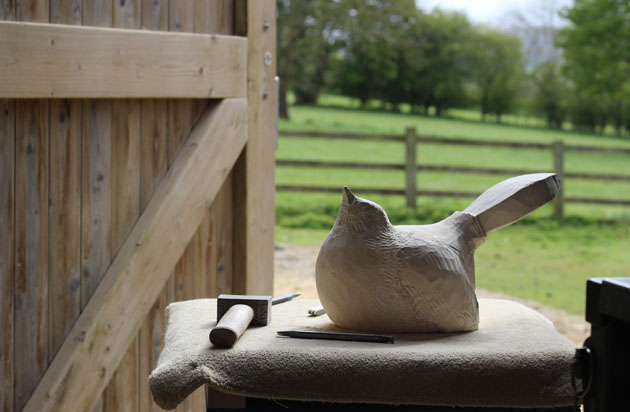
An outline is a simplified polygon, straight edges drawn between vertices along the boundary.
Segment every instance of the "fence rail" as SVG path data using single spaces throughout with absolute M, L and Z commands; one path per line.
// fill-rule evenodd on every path
M 392 195 L 404 195 L 409 207 L 415 208 L 417 196 L 440 197 L 473 198 L 480 194 L 475 192 L 443 191 L 434 191 L 418 190 L 416 186 L 416 173 L 422 171 L 465 173 L 499 175 L 516 175 L 539 172 L 539 170 L 489 168 L 477 167 L 463 167 L 447 165 L 417 164 L 416 157 L 416 148 L 419 143 L 472 146 L 506 147 L 516 149 L 551 150 L 553 158 L 553 171 L 562 179 L 579 179 L 624 182 L 630 182 L 630 175 L 583 173 L 567 173 L 564 169 L 564 152 L 581 152 L 619 154 L 630 155 L 630 149 L 589 146 L 565 145 L 561 140 L 550 143 L 537 143 L 455 138 L 446 138 L 430 136 L 418 136 L 414 127 L 408 127 L 404 135 L 341 133 L 334 133 L 310 131 L 280 131 L 279 135 L 285 138 L 313 138 L 396 142 L 405 144 L 405 164 L 395 163 L 345 162 L 333 161 L 298 160 L 284 159 L 276 161 L 276 165 L 286 167 L 331 168 L 377 170 L 397 170 L 405 172 L 405 189 L 355 188 L 359 192 L 369 194 Z M 554 200 L 554 215 L 562 217 L 564 210 L 564 202 L 577 203 L 630 206 L 630 199 L 593 198 L 589 197 L 566 197 L 561 190 Z M 276 191 L 329 193 L 337 193 L 339 189 L 335 187 L 318 186 L 276 185 Z

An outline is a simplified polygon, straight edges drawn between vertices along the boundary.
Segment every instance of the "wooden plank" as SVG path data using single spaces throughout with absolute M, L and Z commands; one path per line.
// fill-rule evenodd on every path
M 287 160 L 284 159 L 276 161 L 276 166 L 291 167 L 325 168 L 363 169 L 370 170 L 405 170 L 405 165 L 400 164 L 386 163 L 349 162 L 324 161 L 298 160 Z M 421 170 L 422 165 L 418 165 L 418 169 Z
M 329 132 L 307 131 L 295 131 L 281 130 L 279 132 L 279 136 L 289 138 L 314 138 L 335 139 L 354 140 L 377 141 L 387 141 L 404 142 L 406 137 L 399 135 L 368 134 L 348 133 L 335 133 Z M 418 137 L 418 141 L 420 141 L 421 137 Z
M 15 5 L 13 0 L 0 0 L 0 20 L 15 20 Z
M 142 100 L 141 135 L 141 208 L 144 208 L 153 194 L 159 182 L 166 172 L 167 168 L 168 106 L 167 101 L 163 99 Z
M 51 361 L 81 311 L 80 263 L 81 221 L 81 101 L 56 99 L 50 102 L 50 129 L 49 228 L 49 297 L 48 301 L 49 323 L 48 357 Z
M 215 278 L 214 274 L 209 273 L 209 260 L 212 247 L 210 232 L 212 224 L 212 205 L 208 210 L 201 222 L 192 240 L 194 247 L 193 257 L 194 261 L 194 285 L 195 285 L 193 298 L 197 299 L 211 297 L 208 293 L 210 288 L 210 284 L 214 282 L 210 279 Z M 219 192 L 215 201 L 221 194 Z
M 141 4 L 141 0 L 122 0 L 114 2 L 113 15 L 113 27 L 132 29 L 141 27 L 142 19 Z
M 630 149 L 613 147 L 591 146 L 569 145 L 564 145 L 564 151 L 586 152 L 599 153 L 624 154 L 630 154 Z
M 109 387 L 103 394 L 103 411 L 138 411 L 138 398 L 136 388 L 138 384 L 138 342 L 135 338 L 128 348 L 122 348 L 123 356 L 119 366 L 113 376 Z
M 39 97 L 100 98 L 144 97 L 211 98 L 236 97 L 244 96 L 246 92 L 246 56 L 247 40 L 233 36 L 174 33 L 150 31 L 0 21 L 0 55 L 5 56 L 0 62 L 0 97 L 35 98 Z
M 17 104 L 16 136 L 15 239 L 15 307 L 14 317 L 15 343 L 15 409 L 20 411 L 48 365 L 48 192 L 49 153 L 48 124 L 48 101 L 19 100 Z
M 335 193 L 340 194 L 342 190 L 340 187 L 310 186 L 286 185 L 276 185 L 276 191 L 300 192 L 311 193 Z M 398 195 L 406 195 L 406 189 L 392 189 L 370 188 L 363 187 L 359 188 L 353 187 L 352 190 L 359 195 L 363 193 L 364 194 Z M 418 191 L 418 193 L 424 193 L 426 192 Z
M 112 0 L 91 0 L 83 2 L 82 13 L 83 25 L 88 26 L 111 27 L 113 18 L 112 13 L 113 9 L 112 4 Z
M 630 199 L 616 199 L 600 198 L 578 197 L 565 197 L 564 200 L 565 202 L 578 203 L 594 204 L 611 205 L 626 206 L 630 206 Z
M 247 12 L 248 62 L 248 79 L 249 141 L 235 168 L 235 197 L 240 201 L 234 204 L 234 232 L 235 236 L 234 253 L 234 288 L 237 293 L 260 294 L 271 294 L 273 289 L 274 229 L 275 220 L 274 197 L 274 174 L 276 130 L 275 56 L 276 52 L 276 8 L 274 0 L 249 0 L 246 5 Z M 265 53 L 270 55 L 270 65 L 265 64 Z
M 82 0 L 50 0 L 50 23 L 74 25 L 81 25 L 82 21 Z
M 194 269 L 193 258 L 194 244 L 190 243 L 183 252 L 175 267 L 174 276 L 175 274 L 175 301 L 180 301 L 192 299 L 194 295 L 193 273 Z
M 405 166 L 401 164 L 385 163 L 351 162 L 323 161 L 281 159 L 276 161 L 276 166 L 285 167 L 329 168 L 357 169 L 374 170 L 404 170 Z M 420 164 L 417 166 L 419 171 L 425 171 L 476 174 L 505 175 L 518 175 L 542 172 L 539 170 L 515 169 L 481 168 L 475 167 L 462 167 L 446 165 L 434 165 Z M 630 175 L 602 174 L 580 173 L 565 173 L 565 178 L 574 179 L 616 181 L 630 181 Z
M 142 103 L 138 100 L 113 100 L 112 113 L 113 129 L 112 150 L 112 252 L 116 253 L 135 223 L 141 211 L 142 192 L 141 188 L 142 156 L 141 116 L 142 112 Z M 138 330 L 136 336 L 128 346 L 126 354 L 103 392 L 103 411 L 108 412 L 120 412 L 138 409 L 139 395 Z M 132 29 L 141 28 L 141 0 L 113 1 L 113 27 Z
M 169 4 L 168 0 L 142 0 L 142 28 L 154 30 L 168 30 L 168 20 Z
M 169 19 L 169 30 L 175 32 L 194 32 L 194 14 L 195 10 L 194 5 L 194 0 L 170 0 Z
M 0 371 L 0 412 L 13 412 L 14 392 L 14 297 L 15 289 L 14 285 L 15 267 L 14 253 L 15 185 L 15 101 L 0 99 L 0 228 L 0 290 L 0 363 L 2 367 Z
M 630 175 L 622 175 L 600 174 L 574 173 L 564 173 L 565 178 L 576 179 L 594 180 L 615 181 L 621 181 L 630 182 Z
M 82 208 L 81 212 L 82 220 L 81 231 L 82 250 L 81 307 L 85 307 L 109 265 L 112 256 L 111 247 L 111 212 L 112 194 L 111 190 L 112 174 L 112 127 L 111 108 L 112 102 L 108 100 L 84 100 L 83 105 L 82 164 Z
M 243 99 L 226 99 L 205 114 L 196 126 L 187 142 L 109 268 L 106 274 L 27 404 L 24 411 L 81 410 L 90 409 L 113 372 L 121 361 L 128 344 L 135 338 L 140 324 L 161 292 L 174 266 L 194 234 L 209 205 L 216 195 L 247 140 L 247 102 Z
M 160 293 L 158 298 L 149 311 L 140 330 L 139 347 L 140 360 L 139 361 L 139 409 L 141 412 L 150 411 L 157 411 L 162 410 L 153 402 L 147 380 L 149 375 L 156 366 L 158 358 L 163 346 L 165 327 L 166 290 L 164 289 Z
M 194 31 L 198 33 L 227 34 L 234 34 L 234 0 L 207 0 L 205 1 L 196 1 L 194 5 Z
M 168 144 L 168 164 L 171 165 L 176 157 L 180 149 L 189 135 L 193 124 L 193 102 L 188 99 L 175 99 L 169 101 Z
M 234 292 L 233 280 L 234 268 L 235 267 L 233 254 L 234 248 L 234 204 L 241 199 L 234 199 L 233 181 L 233 177 L 231 173 L 226 179 L 215 205 L 216 209 L 214 230 L 212 235 L 215 240 L 216 258 L 213 262 L 214 264 L 212 273 L 216 278 L 216 285 L 210 289 L 210 297 L 215 297 L 223 293 L 229 294 Z
M 82 254 L 81 309 L 85 307 L 103 276 L 111 260 L 111 156 L 112 104 L 111 100 L 83 100 L 82 191 Z M 113 0 L 88 0 L 82 4 L 82 23 L 87 26 L 112 27 Z M 103 412 L 103 399 L 100 395 L 91 412 Z
M 111 236 L 112 242 L 111 249 L 113 254 L 117 252 L 133 225 L 140 212 L 140 100 L 117 100 L 113 102 L 112 115 L 113 122 L 112 131 L 112 201 Z
M 168 100 L 142 100 L 141 131 L 141 209 L 145 208 L 167 170 L 168 154 Z M 162 410 L 153 402 L 147 380 L 149 375 L 157 363 L 158 356 L 161 350 L 164 336 L 165 322 L 166 291 L 163 290 L 145 318 L 138 335 L 138 355 L 139 359 L 138 376 L 138 410 L 142 412 Z M 142 0 L 142 28 L 154 30 L 168 30 L 168 0 Z
M 50 13 L 49 10 L 49 0 L 16 0 L 16 20 L 19 21 L 42 22 L 48 22 Z

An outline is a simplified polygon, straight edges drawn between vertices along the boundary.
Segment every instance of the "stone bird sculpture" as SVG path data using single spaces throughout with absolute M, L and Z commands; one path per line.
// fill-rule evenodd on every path
M 519 176 L 501 182 L 485 191 L 462 212 L 456 212 L 438 223 L 427 225 L 392 225 L 382 207 L 371 201 L 357 197 L 345 186 L 343 190 L 343 198 L 334 226 L 321 247 L 316 264 L 316 285 L 321 303 L 332 321 L 342 328 L 383 332 L 436 332 L 472 331 L 478 328 L 478 305 L 475 293 L 474 251 L 485 241 L 487 234 L 515 222 L 552 199 L 559 190 L 560 182 L 555 174 L 539 173 Z

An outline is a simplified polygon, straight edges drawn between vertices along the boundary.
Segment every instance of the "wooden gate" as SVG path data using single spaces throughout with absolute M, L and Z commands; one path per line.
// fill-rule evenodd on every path
M 155 364 L 163 341 L 165 306 L 172 301 L 214 296 L 224 292 L 271 294 L 273 267 L 275 111 L 275 1 L 263 0 L 0 0 L 0 411 L 144 411 L 160 409 L 152 402 L 146 379 Z M 204 411 L 204 394 L 197 391 L 179 409 Z

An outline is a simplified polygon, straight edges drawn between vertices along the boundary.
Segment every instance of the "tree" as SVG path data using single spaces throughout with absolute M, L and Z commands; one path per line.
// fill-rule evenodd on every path
M 564 17 L 570 21 L 571 25 L 561 30 L 558 44 L 563 47 L 566 63 L 563 68 L 566 75 L 573 83 L 577 99 L 584 103 L 579 105 L 579 111 L 574 113 L 574 117 L 593 118 L 593 121 L 586 122 L 601 131 L 610 120 L 620 134 L 623 129 L 630 131 L 628 127 L 628 109 L 630 98 L 630 0 L 575 0 L 574 6 L 564 12 Z M 588 113 L 588 99 L 592 110 Z
M 280 78 L 280 94 L 279 99 L 280 117 L 288 119 L 287 98 L 287 90 L 294 90 L 297 103 L 316 103 L 318 96 L 327 80 L 326 76 L 331 57 L 338 48 L 339 33 L 344 29 L 347 13 L 346 1 L 311 0 L 307 1 L 293 0 L 277 0 L 277 6 L 278 74 Z
M 567 105 L 566 98 L 568 87 L 565 80 L 562 76 L 559 69 L 559 64 L 552 61 L 548 61 L 539 65 L 533 72 L 531 76 L 532 81 L 536 88 L 536 92 L 534 97 L 537 110 L 540 114 L 544 116 L 548 127 L 552 128 L 561 129 L 565 118 L 567 114 Z
M 400 47 L 412 21 L 415 5 L 413 1 L 381 0 L 355 0 L 349 2 L 347 30 L 341 35 L 344 43 L 335 73 L 336 86 L 341 93 L 359 99 L 362 105 L 371 99 L 380 99 L 391 103 L 396 106 L 403 101 L 406 92 L 402 83 L 397 80 L 404 69 L 404 50 Z
M 522 74 L 522 58 L 521 45 L 518 38 L 498 31 L 479 29 L 471 41 L 470 72 L 480 92 L 479 102 L 483 120 L 489 114 L 494 114 L 499 122 L 503 114 L 509 111 L 519 86 Z

